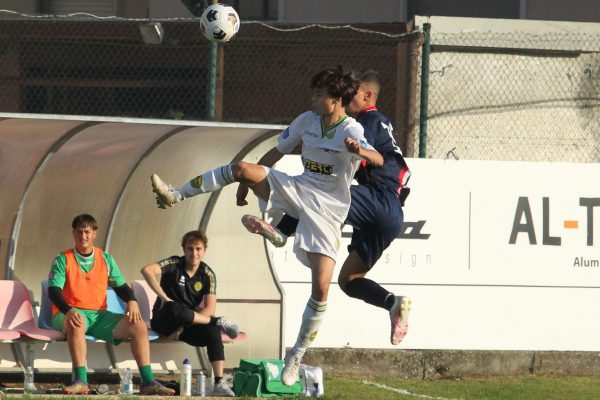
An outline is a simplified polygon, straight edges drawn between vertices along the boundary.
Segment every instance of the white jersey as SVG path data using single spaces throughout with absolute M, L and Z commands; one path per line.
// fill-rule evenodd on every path
M 296 177 L 296 181 L 312 193 L 303 193 L 308 196 L 315 196 L 320 209 L 331 218 L 341 223 L 345 220 L 350 204 L 350 186 L 360 161 L 362 157 L 348 151 L 344 143 L 345 138 L 349 137 L 358 141 L 363 149 L 374 149 L 365 139 L 363 126 L 354 119 L 347 116 L 325 130 L 322 116 L 310 111 L 302 114 L 294 120 L 278 139 L 277 149 L 282 153 L 290 153 L 302 141 L 302 160 L 304 167 L 303 175 Z

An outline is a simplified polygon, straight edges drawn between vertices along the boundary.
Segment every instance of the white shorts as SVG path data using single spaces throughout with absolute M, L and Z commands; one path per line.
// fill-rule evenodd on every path
M 270 196 L 268 201 L 259 198 L 260 207 L 262 212 L 277 211 L 282 211 L 299 220 L 295 235 L 294 251 L 299 261 L 308 267 L 310 266 L 306 253 L 317 253 L 325 255 L 335 260 L 340 245 L 341 233 L 341 227 L 346 215 L 334 215 L 319 198 L 319 190 L 313 187 L 304 184 L 298 178 L 302 175 L 292 176 L 285 173 L 268 167 L 264 167 L 267 173 L 267 177 L 270 187 Z M 338 203 L 335 208 L 340 208 Z

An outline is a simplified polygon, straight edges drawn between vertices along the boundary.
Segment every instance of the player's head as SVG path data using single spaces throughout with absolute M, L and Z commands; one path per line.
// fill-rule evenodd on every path
M 208 239 L 206 235 L 203 231 L 197 230 L 193 230 L 195 231 L 190 231 L 184 234 L 181 241 L 181 246 L 185 249 L 186 244 L 190 241 L 198 241 L 202 242 L 203 245 L 206 249 L 208 244 Z
M 314 91 L 313 98 L 313 106 L 318 114 L 331 113 L 335 107 L 344 107 L 348 105 L 357 91 L 360 81 L 356 78 L 352 72 L 345 72 L 341 66 L 334 69 L 328 69 L 318 72 L 311 80 L 311 87 Z
M 92 216 L 88 214 L 82 214 L 75 217 L 72 222 L 72 232 L 75 243 L 75 247 L 78 252 L 85 254 L 90 253 L 93 249 L 94 241 L 96 237 L 98 227 L 96 219 Z
M 207 249 L 208 239 L 205 233 L 199 230 L 195 230 L 186 233 L 182 238 L 181 244 L 184 252 L 185 261 L 188 266 L 198 266 L 201 262 Z
M 379 75 L 376 71 L 368 69 L 355 73 L 360 81 L 360 85 L 355 95 L 347 108 L 349 113 L 358 113 L 369 107 L 375 106 L 377 102 L 378 97 L 381 87 L 381 83 Z
M 74 230 L 80 228 L 89 228 L 95 231 L 98 229 L 97 221 L 96 220 L 92 215 L 86 214 L 81 214 L 73 218 L 72 225 L 72 229 Z

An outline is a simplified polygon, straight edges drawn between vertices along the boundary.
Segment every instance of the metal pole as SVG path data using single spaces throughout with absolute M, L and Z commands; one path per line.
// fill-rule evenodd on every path
M 429 78 L 429 66 L 430 44 L 430 37 L 431 23 L 424 23 L 423 26 L 424 39 L 422 55 L 421 80 L 420 107 L 420 122 L 419 145 L 419 158 L 426 158 L 427 134 L 428 104 Z
M 207 119 L 212 121 L 215 120 L 215 111 L 216 91 L 217 69 L 217 44 L 211 41 L 209 44 L 209 60 L 208 73 L 207 96 Z M 211 0 L 209 4 L 215 4 L 219 1 L 215 0 Z
M 210 47 L 208 75 L 207 96 L 207 119 L 211 121 L 215 119 L 215 110 L 216 90 L 217 68 L 217 44 L 213 42 L 210 42 Z

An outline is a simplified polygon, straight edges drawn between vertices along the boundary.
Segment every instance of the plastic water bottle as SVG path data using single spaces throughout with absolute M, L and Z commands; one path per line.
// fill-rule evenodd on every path
M 205 375 L 203 371 L 200 371 L 196 378 L 196 395 L 199 396 L 204 397 L 206 394 L 205 379 Z
M 192 367 L 190 361 L 186 358 L 183 362 L 183 366 L 181 372 L 180 396 L 191 396 L 192 374 Z
M 125 395 L 129 395 L 129 396 L 133 395 L 133 377 L 132 372 L 130 368 L 126 368 L 124 372 L 121 376 L 121 384 L 120 393 Z
M 101 384 L 96 388 L 96 392 L 99 394 L 106 394 L 108 393 L 110 389 L 107 384 Z
M 25 369 L 24 374 L 24 393 L 28 394 L 29 393 L 33 393 L 36 389 L 34 382 L 34 372 L 33 367 L 29 366 Z

